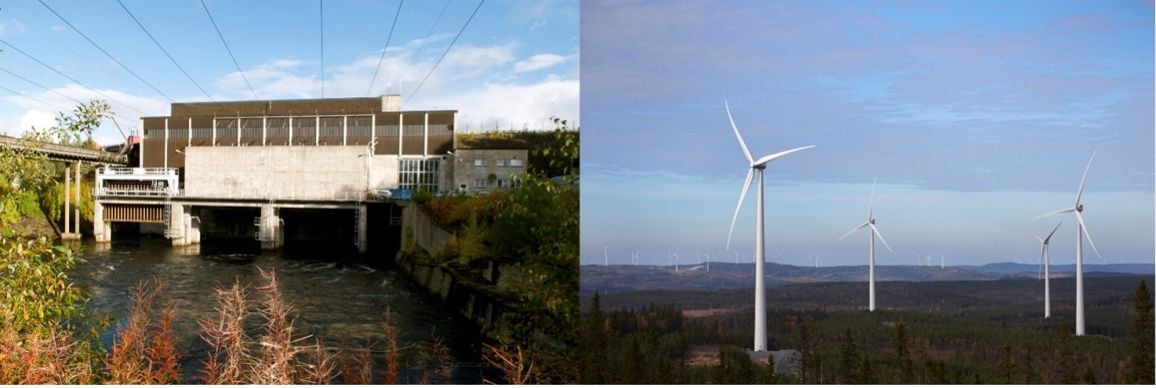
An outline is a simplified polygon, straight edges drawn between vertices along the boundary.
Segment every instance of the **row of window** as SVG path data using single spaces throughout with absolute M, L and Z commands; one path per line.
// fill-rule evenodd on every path
M 520 183 L 520 181 L 516 179 L 511 179 L 507 180 L 501 179 L 497 179 L 493 182 L 495 188 L 517 187 Z M 484 178 L 476 178 L 474 181 L 474 189 L 487 189 L 490 185 L 489 179 Z
M 292 127 L 294 137 L 305 136 L 311 136 L 318 132 L 324 137 L 342 136 L 343 130 L 342 125 L 324 125 L 318 130 L 314 122 L 310 120 L 302 124 L 295 122 Z M 266 137 L 286 137 L 289 133 L 289 127 L 287 122 L 274 124 L 271 119 L 269 124 L 263 129 L 259 122 L 256 126 L 247 125 L 241 128 L 245 135 L 253 134 L 259 137 L 264 129 Z M 353 125 L 352 123 L 343 129 L 347 136 L 356 137 L 367 137 L 371 134 L 370 125 Z M 234 121 L 233 125 L 219 125 L 216 129 L 216 137 L 221 138 L 236 137 L 237 129 Z M 398 136 L 398 125 L 378 125 L 375 132 L 379 136 Z M 429 125 L 429 136 L 448 136 L 452 134 L 448 125 Z M 191 133 L 193 139 L 211 139 L 213 135 L 213 128 L 192 128 Z M 168 132 L 168 139 L 183 139 L 190 137 L 190 130 L 170 128 Z M 423 136 L 425 127 L 421 125 L 405 125 L 405 136 Z M 145 133 L 145 138 L 164 138 L 164 128 L 150 128 Z
M 519 159 L 496 159 L 496 167 L 522 167 L 524 162 L 523 160 Z M 473 165 L 476 167 L 486 167 L 488 163 L 488 159 L 475 159 Z

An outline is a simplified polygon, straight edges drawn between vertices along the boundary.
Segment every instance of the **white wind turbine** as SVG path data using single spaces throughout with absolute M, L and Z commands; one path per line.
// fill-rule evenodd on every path
M 1080 202 L 1087 174 L 1097 151 L 1094 151 L 1086 167 L 1079 186 L 1074 204 L 1072 207 L 1041 215 L 1035 218 L 1038 219 L 1043 217 L 1068 213 L 1074 213 L 1077 219 L 1076 230 L 1077 234 L 1076 249 L 1076 321 L 1075 330 L 1077 336 L 1083 336 L 1085 333 L 1083 279 L 1083 238 L 1087 237 L 1088 241 L 1096 255 L 1101 257 L 1092 240 L 1089 234 L 1084 220 L 1082 216 L 1083 206 Z
M 766 331 L 765 276 L 765 251 L 764 228 L 765 219 L 764 204 L 764 174 L 767 163 L 792 153 L 814 147 L 814 145 L 800 147 L 768 155 L 757 160 L 753 158 L 736 125 L 729 109 L 729 103 L 724 101 L 730 123 L 743 152 L 749 164 L 749 168 L 732 221 L 728 235 L 727 246 L 728 250 L 738 215 L 755 174 L 758 178 L 756 212 L 755 277 L 755 306 L 754 351 L 767 351 Z
M 604 266 L 608 266 L 608 246 L 604 246 Z
M 1045 237 L 1034 235 L 1041 243 L 1041 254 L 1040 261 L 1044 271 L 1045 293 L 1045 318 L 1050 318 L 1050 260 L 1048 256 L 1048 246 L 1050 239 L 1062 224 L 1061 222 Z
M 637 266 L 640 260 L 639 261 L 639 256 L 636 247 L 633 247 L 632 250 L 631 260 L 633 265 Z
M 876 306 L 875 299 L 875 237 L 878 236 L 888 250 L 892 251 L 875 225 L 875 220 L 873 217 L 873 201 L 875 186 L 877 182 L 877 177 L 873 185 L 868 210 L 867 219 L 864 223 L 854 228 L 839 238 L 841 240 L 861 229 L 868 228 L 871 230 L 871 237 L 869 245 L 869 311 L 874 311 Z

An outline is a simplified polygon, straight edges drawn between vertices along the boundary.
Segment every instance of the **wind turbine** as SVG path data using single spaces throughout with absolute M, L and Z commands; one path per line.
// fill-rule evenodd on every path
M 676 249 L 668 255 L 668 260 L 670 260 L 674 265 L 676 274 L 678 271 L 678 260 L 679 258 L 678 253 L 678 249 Z
M 941 262 L 941 270 L 945 268 L 945 261 L 943 253 L 940 254 Z
M 862 224 L 849 231 L 837 240 L 841 240 L 861 229 L 868 228 L 871 230 L 871 237 L 869 245 L 869 311 L 875 311 L 875 237 L 878 236 L 888 250 L 892 251 L 875 225 L 875 220 L 873 217 L 873 201 L 875 186 L 877 182 L 877 178 L 873 184 L 866 221 Z
M 1083 206 L 1080 202 L 1087 174 L 1097 151 L 1094 151 L 1086 167 L 1078 189 L 1074 205 L 1072 207 L 1041 215 L 1035 218 L 1038 219 L 1043 217 L 1068 213 L 1074 213 L 1077 220 L 1076 230 L 1077 234 L 1076 249 L 1076 321 L 1075 330 L 1077 336 L 1083 336 L 1085 333 L 1084 317 L 1083 268 L 1083 238 L 1087 237 L 1088 241 L 1096 255 L 1101 257 L 1086 229 L 1087 229 L 1085 222 L 1082 216 Z
M 1035 237 L 1041 242 L 1041 264 L 1044 269 L 1045 295 L 1045 318 L 1050 318 L 1050 261 L 1048 255 L 1048 246 L 1050 239 L 1062 224 L 1062 222 L 1057 224 L 1051 233 L 1045 238 L 1035 235 Z
M 639 259 L 639 255 L 638 255 L 636 246 L 632 248 L 631 262 L 632 261 L 633 266 L 637 266 L 640 260 Z
M 604 266 L 608 266 L 608 246 L 604 246 Z
M 764 204 L 764 174 L 767 163 L 792 153 L 814 147 L 810 145 L 791 149 L 768 155 L 756 160 L 752 156 L 740 133 L 729 109 L 729 103 L 724 101 L 729 121 L 745 156 L 749 164 L 749 168 L 732 221 L 728 235 L 727 246 L 728 250 L 736 221 L 746 195 L 750 188 L 753 179 L 757 174 L 758 180 L 756 210 L 755 287 L 755 327 L 753 351 L 767 351 L 766 328 L 765 278 L 765 251 L 764 228 L 765 219 Z

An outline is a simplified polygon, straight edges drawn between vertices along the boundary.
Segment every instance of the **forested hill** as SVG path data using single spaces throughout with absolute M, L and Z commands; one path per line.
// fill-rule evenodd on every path
M 674 266 L 589 265 L 581 267 L 581 292 L 586 295 L 596 291 L 604 294 L 635 291 L 662 290 L 720 290 L 753 288 L 754 280 L 754 265 L 750 263 L 741 264 L 712 262 L 709 270 L 702 264 L 680 266 L 676 272 Z M 1036 265 L 1013 263 L 993 263 L 980 266 L 950 266 L 943 268 L 936 266 L 876 266 L 876 282 L 906 281 L 911 282 L 1019 279 L 1037 279 L 1040 268 Z M 771 288 L 796 283 L 839 282 L 865 282 L 869 279 L 867 265 L 851 266 L 807 267 L 767 263 L 766 270 L 767 287 Z M 1094 277 L 1128 275 L 1150 275 L 1155 273 L 1153 264 L 1086 264 L 1085 277 Z M 1058 279 L 1074 277 L 1075 265 L 1051 265 L 1051 278 Z

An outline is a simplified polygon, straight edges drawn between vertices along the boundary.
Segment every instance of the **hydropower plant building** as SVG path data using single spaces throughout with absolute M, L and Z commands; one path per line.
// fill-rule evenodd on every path
M 361 253 L 370 245 L 369 236 L 390 236 L 384 249 L 396 249 L 401 237 L 401 207 L 407 206 L 410 192 L 444 193 L 452 190 L 465 191 L 477 181 L 469 173 L 470 181 L 454 184 L 454 165 L 470 166 L 480 162 L 460 160 L 454 164 L 456 110 L 402 111 L 396 94 L 379 97 L 221 102 L 172 103 L 169 117 L 142 117 L 139 160 L 129 162 L 131 167 L 101 167 L 96 174 L 93 234 L 98 242 L 111 241 L 114 226 L 158 230 L 176 246 L 198 244 L 204 238 L 215 237 L 258 241 L 263 249 L 276 249 L 290 241 L 301 243 L 344 241 Z M 525 152 L 503 154 L 503 179 L 524 172 Z M 472 152 L 473 158 L 493 158 Z

